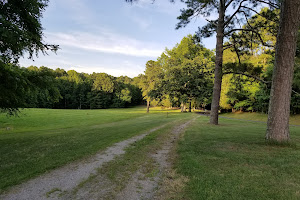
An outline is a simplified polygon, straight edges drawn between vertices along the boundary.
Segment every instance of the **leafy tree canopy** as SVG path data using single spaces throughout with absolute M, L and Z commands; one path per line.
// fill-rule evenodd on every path
M 58 49 L 58 45 L 47 44 L 43 40 L 43 29 L 40 20 L 43 12 L 47 6 L 48 0 L 0 0 L 0 5 L 0 61 L 7 63 L 12 61 L 17 62 L 20 57 L 24 55 L 25 52 L 29 53 L 29 58 L 33 58 L 33 55 L 37 55 L 39 52 L 46 53 L 47 50 L 55 51 Z

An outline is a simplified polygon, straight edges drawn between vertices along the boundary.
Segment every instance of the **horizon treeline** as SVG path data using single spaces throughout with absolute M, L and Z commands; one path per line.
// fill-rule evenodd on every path
M 79 73 L 74 70 L 64 71 L 66 70 L 58 68 L 54 70 L 43 66 L 39 67 L 31 66 L 27 68 L 12 64 L 0 66 L 0 75 L 2 79 L 0 86 L 4 99 L 1 100 L 0 106 L 2 111 L 13 114 L 14 110 L 20 108 L 43 108 L 66 109 L 88 109 L 111 108 L 122 108 L 142 104 L 142 92 L 133 79 L 126 76 L 115 77 L 104 73 L 95 73 L 91 74 L 83 73 Z
M 250 18 L 248 23 L 241 26 L 246 29 L 251 29 L 253 26 L 257 26 L 257 35 L 250 35 L 242 30 L 227 37 L 224 43 L 222 62 L 222 88 L 220 97 L 219 110 L 260 112 L 267 113 L 269 105 L 272 77 L 275 59 L 275 49 L 278 30 L 279 13 L 278 9 L 273 10 L 266 8 L 262 8 L 261 11 Z M 191 35 L 183 38 L 181 42 L 171 49 L 167 49 L 156 61 L 147 61 L 144 78 L 146 83 L 143 92 L 148 101 L 168 99 L 172 102 L 181 102 L 182 112 L 188 104 L 191 107 L 199 107 L 210 109 L 212 100 L 212 96 L 214 75 L 215 51 L 208 50 L 200 43 L 202 35 L 199 33 L 193 36 Z M 291 114 L 300 114 L 300 34 L 298 34 L 295 63 L 292 84 L 292 89 L 290 110 Z M 262 16 L 273 16 L 271 21 Z M 260 41 L 264 41 L 266 45 L 262 45 Z
M 21 67 L 15 64 L 6 64 L 0 61 L 0 90 L 2 94 L 0 101 L 0 111 L 13 114 L 20 108 L 43 108 L 78 109 L 123 108 L 142 104 L 147 101 L 148 112 L 150 106 L 179 107 L 184 111 L 188 108 L 196 108 L 211 109 L 214 74 L 215 51 L 206 48 L 200 43 L 198 35 L 188 35 L 171 49 L 167 49 L 155 60 L 149 60 L 145 66 L 145 72 L 133 78 L 125 76 L 116 77 L 103 73 L 79 73 L 73 70 L 68 71 L 58 68 L 54 70 L 46 67 L 39 67 L 31 66 L 27 68 Z M 260 13 L 252 17 L 252 24 L 270 24 L 269 28 L 263 27 L 259 29 L 262 38 L 249 37 L 245 39 L 242 31 L 236 34 L 234 38 L 227 38 L 235 41 L 236 48 L 224 49 L 223 62 L 222 88 L 219 109 L 226 111 L 247 111 L 268 113 L 271 84 L 274 64 L 276 37 L 278 28 L 276 23 L 267 21 L 260 15 L 271 12 L 279 17 L 278 10 L 270 10 L 263 8 Z M 300 114 L 300 35 L 297 44 L 291 100 L 291 114 Z M 260 38 L 270 44 L 267 48 L 259 43 Z
M 43 108 L 66 109 L 88 109 L 121 108 L 144 104 L 147 100 L 149 106 L 180 107 L 184 111 L 188 108 L 195 108 L 210 109 L 213 83 L 214 51 L 207 49 L 196 40 L 195 36 L 189 35 L 171 49 L 166 49 L 156 61 L 151 60 L 146 63 L 145 73 L 133 78 L 125 76 L 116 77 L 103 73 L 79 73 L 74 70 L 66 71 L 60 68 L 54 70 L 43 66 L 41 67 L 31 66 L 27 68 L 12 64 L 3 65 L 0 69 L 1 84 L 0 89 L 4 95 L 0 102 L 2 111 L 12 114 L 19 108 Z M 220 104 L 220 109 L 226 112 L 235 110 L 267 113 L 270 93 L 270 85 L 272 74 L 274 58 L 274 52 L 269 49 L 260 49 L 251 54 L 245 54 L 239 58 L 248 65 L 235 66 L 238 58 L 235 53 L 229 50 L 224 51 L 224 72 Z M 300 53 L 297 53 L 294 76 L 291 106 L 291 114 L 300 114 Z M 243 73 L 238 73 L 241 66 Z
M 144 80 L 144 84 L 140 85 L 144 95 L 148 101 L 162 102 L 162 105 L 180 106 L 183 112 L 188 106 L 190 111 L 191 107 L 197 108 L 210 109 L 212 99 L 213 81 L 213 71 L 215 55 L 212 50 L 207 49 L 198 42 L 195 36 L 190 35 L 183 38 L 181 42 L 171 49 L 167 49 L 156 61 L 151 60 L 147 62 L 146 66 L 145 75 L 141 75 L 142 80 Z M 258 112 L 267 113 L 269 105 L 271 84 L 274 62 L 274 49 L 265 48 L 257 44 L 251 51 L 237 54 L 229 49 L 224 51 L 223 65 L 224 65 L 220 103 L 219 110 L 236 112 L 237 111 Z M 290 114 L 300 114 L 300 51 L 297 50 L 292 88 L 291 105 Z M 271 37 L 267 35 L 274 45 L 276 40 L 276 36 Z M 299 39 L 297 46 L 300 49 Z

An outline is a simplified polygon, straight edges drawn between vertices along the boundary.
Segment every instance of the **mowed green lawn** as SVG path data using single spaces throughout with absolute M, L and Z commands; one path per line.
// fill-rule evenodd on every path
M 249 120 L 258 121 L 267 122 L 268 116 L 267 114 L 258 113 L 242 112 L 236 112 L 234 113 L 224 113 L 220 115 L 221 117 L 236 118 L 234 119 Z M 300 127 L 300 115 L 292 115 L 290 118 L 289 123 L 292 125 L 299 125 Z
M 290 127 L 291 137 L 291 145 L 270 145 L 266 144 L 264 139 L 266 128 L 265 123 L 259 123 L 228 119 L 221 118 L 219 126 L 208 125 L 209 118 L 201 115 L 194 124 L 186 130 L 184 137 L 179 143 L 178 150 L 179 155 L 176 164 L 177 172 L 189 178 L 189 180 L 182 195 L 186 199 L 211 199 L 215 200 L 234 199 L 300 199 L 300 127 Z M 259 120 L 249 113 L 253 120 Z
M 262 123 L 221 118 L 219 126 L 209 125 L 209 118 L 201 115 L 186 131 L 179 143 L 177 150 L 178 154 L 175 165 L 177 172 L 189 178 L 189 180 L 184 187 L 184 193 L 177 196 L 187 199 L 294 199 L 300 199 L 300 127 L 294 126 L 290 127 L 292 144 L 283 146 L 267 145 L 264 140 L 266 125 Z M 167 123 L 189 118 L 194 114 L 175 111 L 157 109 L 151 109 L 150 114 L 145 113 L 145 106 L 126 109 L 80 110 L 25 109 L 19 117 L 12 117 L 8 118 L 4 115 L 0 115 L 0 193 L 11 186 L 24 182 L 30 178 L 73 161 L 96 153 L 115 143 L 142 133 L 154 127 Z M 266 116 L 254 113 L 246 113 L 241 115 L 228 114 L 224 116 L 259 121 L 264 120 Z M 299 116 L 294 116 L 296 123 Z
M 147 115 L 145 107 L 135 107 L 137 108 L 121 109 L 85 110 L 66 110 L 44 109 L 26 109 L 22 111 L 20 117 L 11 117 L 7 118 L 5 114 L 0 114 L 0 192 L 9 187 L 20 183 L 54 168 L 61 166 L 72 161 L 95 153 L 115 143 L 129 138 L 142 133 L 154 127 L 183 118 L 188 116 L 188 114 L 182 114 L 177 111 L 171 111 L 154 109 Z

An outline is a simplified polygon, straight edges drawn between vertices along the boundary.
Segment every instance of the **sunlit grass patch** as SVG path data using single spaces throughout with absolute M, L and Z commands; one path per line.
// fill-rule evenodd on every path
M 183 195 L 185 199 L 299 199 L 300 177 L 300 148 L 299 144 L 300 134 L 300 127 L 291 127 L 292 145 L 270 145 L 265 142 L 264 137 L 266 128 L 265 124 L 225 119 L 221 119 L 219 123 L 227 126 L 214 126 L 208 124 L 208 118 L 201 116 L 197 123 L 192 127 L 186 131 L 184 138 L 180 141 L 178 151 L 179 155 L 176 166 L 177 172 L 189 178 Z

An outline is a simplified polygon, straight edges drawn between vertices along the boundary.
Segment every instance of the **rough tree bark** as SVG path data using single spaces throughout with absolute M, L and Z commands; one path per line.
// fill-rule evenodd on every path
M 217 34 L 216 39 L 217 37 L 216 46 L 216 53 L 215 70 L 214 75 L 215 75 L 213 91 L 213 95 L 211 107 L 210 118 L 210 122 L 211 124 L 218 125 L 218 118 L 219 104 L 221 91 L 222 77 L 222 73 L 223 53 L 223 46 L 224 26 L 225 7 L 225 3 L 224 0 L 220 0 L 219 14 L 217 30 Z
M 147 113 L 149 113 L 150 104 L 150 100 L 147 99 Z
M 284 142 L 289 140 L 289 126 L 290 106 L 292 85 L 293 77 L 297 35 L 300 23 L 300 0 L 284 0 L 282 3 L 280 18 L 280 25 L 278 34 L 277 38 L 275 58 L 275 62 L 273 74 L 269 108 L 267 128 L 266 139 L 270 141 Z
M 189 103 L 189 111 L 187 112 L 191 112 L 191 100 Z

